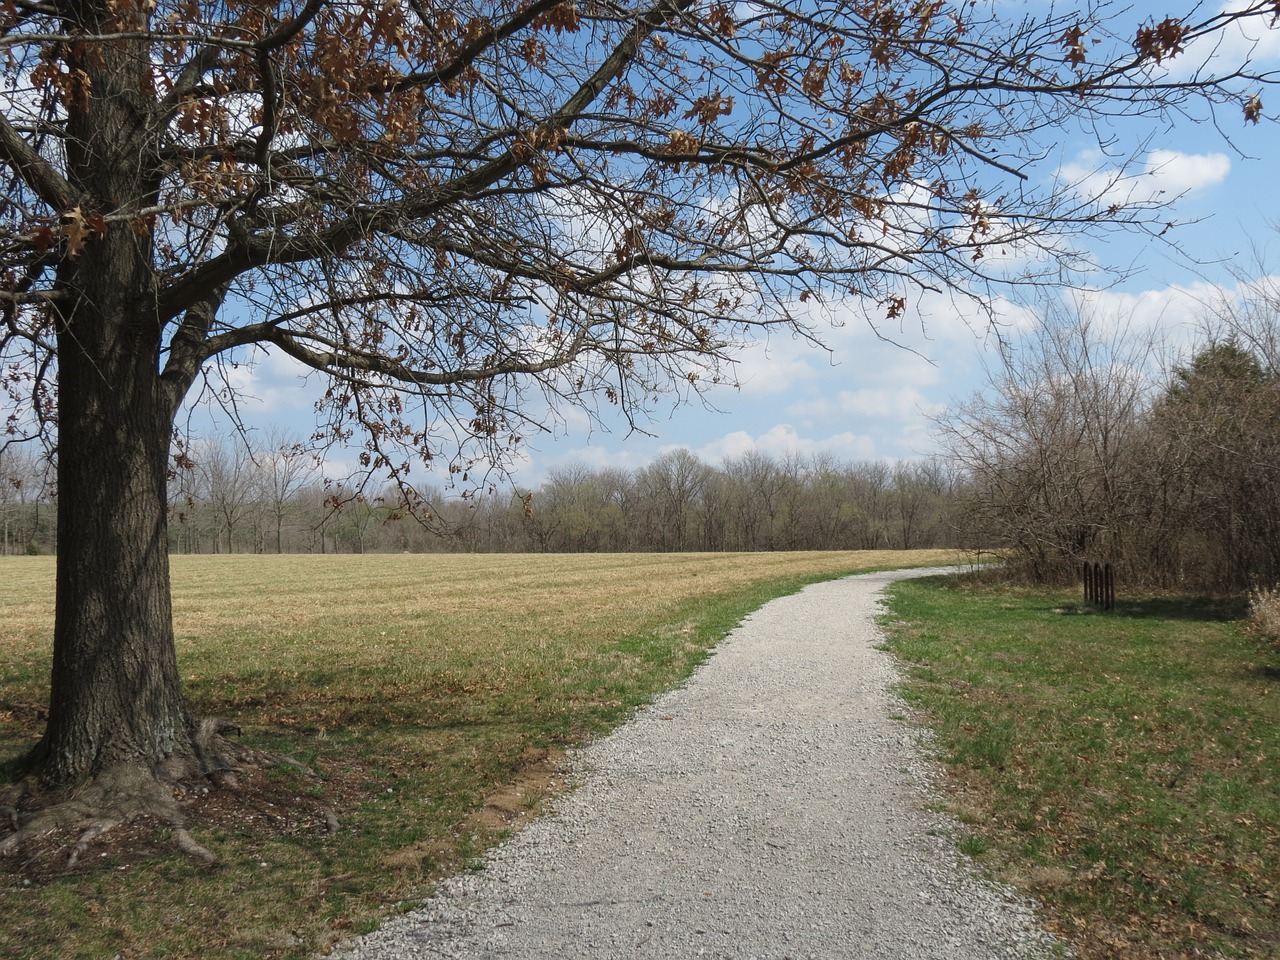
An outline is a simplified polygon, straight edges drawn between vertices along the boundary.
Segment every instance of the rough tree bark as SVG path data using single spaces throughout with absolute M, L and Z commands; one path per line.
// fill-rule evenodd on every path
M 145 299 L 133 294 L 133 303 L 107 307 L 110 313 L 85 305 L 68 318 L 60 335 L 58 553 L 57 608 L 49 726 L 38 750 L 41 778 L 49 784 L 74 784 L 116 762 L 138 762 L 156 770 L 170 756 L 191 753 L 192 721 L 182 700 L 173 641 L 169 574 L 166 489 L 171 423 L 155 372 L 156 335 L 147 331 Z M 141 285 L 117 263 L 82 271 L 84 303 L 100 306 L 117 291 L 137 291 Z
M 219 749 L 218 722 L 199 723 L 187 708 L 182 694 L 173 634 L 167 524 L 167 486 L 174 415 L 188 384 L 162 374 L 163 325 L 158 321 L 154 217 L 136 220 L 130 229 L 101 231 L 91 244 L 75 231 L 92 229 L 82 209 L 127 209 L 152 202 L 159 190 L 154 102 L 145 96 L 151 69 L 145 42 L 124 40 L 85 52 L 76 63 L 88 91 L 68 110 L 64 181 L 44 184 L 47 194 L 63 193 L 67 255 L 56 265 L 53 322 L 57 353 L 58 495 L 57 594 L 49 716 L 45 733 L 25 762 L 37 787 L 58 802 L 38 801 L 21 829 L 0 840 L 0 854 L 47 829 L 71 825 L 82 831 L 69 856 L 74 863 L 91 839 L 139 815 L 150 815 L 172 827 L 179 848 L 210 864 L 215 857 L 191 838 L 169 785 L 180 778 L 224 769 L 231 755 Z M 79 29 L 92 34 L 109 28 L 84 4 Z
M 156 281 L 152 258 L 154 224 L 143 222 L 128 230 L 114 230 L 60 262 L 54 286 L 66 295 L 57 308 L 59 458 L 57 607 L 49 725 L 35 755 L 41 780 L 51 786 L 75 785 L 118 763 L 136 763 L 156 772 L 170 757 L 192 753 L 193 722 L 182 699 L 173 640 L 169 577 L 166 488 L 174 393 L 159 379 L 161 336 L 156 310 Z M 140 39 L 99 46 L 81 58 L 90 91 L 68 115 L 66 174 L 81 198 L 104 210 L 156 196 L 154 124 L 143 122 L 154 113 L 153 102 L 143 95 L 151 76 L 147 47 Z M 79 26 L 87 34 L 101 33 L 107 26 L 86 3 Z

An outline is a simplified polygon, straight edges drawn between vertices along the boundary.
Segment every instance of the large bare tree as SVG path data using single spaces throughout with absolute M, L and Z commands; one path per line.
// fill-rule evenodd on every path
M 415 457 L 464 473 L 471 457 L 496 458 L 568 404 L 638 416 L 659 398 L 723 379 L 735 344 L 768 324 L 800 330 L 822 299 L 856 297 L 892 319 L 903 315 L 913 289 L 948 287 L 984 295 L 988 282 L 1010 280 L 1010 261 L 1055 272 L 1072 233 L 1159 221 L 1147 207 L 1106 208 L 1053 179 L 1055 144 L 1070 130 L 1112 141 L 1121 123 L 1188 112 L 1229 126 L 1260 118 L 1267 77 L 1240 62 L 1169 73 L 1167 61 L 1243 19 L 1270 29 L 1275 0 L 1204 18 L 1109 22 L 1106 9 L 1046 9 L 1037 15 L 949 2 L 600 0 L 10 0 L 0 7 L 4 86 L 0 118 L 3 383 L 26 403 L 9 420 L 11 430 L 56 429 L 59 506 L 58 592 L 50 714 L 30 768 L 46 786 L 93 783 L 143 795 L 167 778 L 201 773 L 217 752 L 182 700 L 171 629 L 165 493 L 175 415 L 217 364 L 277 350 L 330 378 L 319 420 L 335 439 L 363 436 L 365 465 L 402 479 Z
M 1138 576 L 1143 551 L 1134 532 L 1149 527 L 1156 543 L 1173 540 L 1173 533 L 1149 511 L 1161 500 L 1151 497 L 1147 482 L 1153 475 L 1179 476 L 1171 463 L 1143 465 L 1136 452 L 1153 448 L 1146 424 L 1159 348 L 1152 330 L 1145 333 L 1058 302 L 1041 309 L 1035 332 L 1003 350 L 1000 365 L 989 372 L 987 388 L 939 417 L 939 435 L 955 466 L 967 479 L 961 510 L 967 527 L 978 534 L 977 546 L 1006 548 L 1015 563 L 1036 581 L 1066 581 L 1077 576 L 1082 561 L 1112 560 L 1121 565 L 1126 580 Z

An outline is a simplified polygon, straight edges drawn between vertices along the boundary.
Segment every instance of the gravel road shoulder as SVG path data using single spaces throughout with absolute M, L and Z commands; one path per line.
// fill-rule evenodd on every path
M 542 818 L 493 853 L 483 870 L 448 880 L 426 905 L 339 949 L 344 960 L 400 960 L 404 958 L 664 958 L 822 958 L 982 960 L 1054 956 L 1054 942 L 1037 927 L 1031 903 L 978 878 L 953 848 L 954 823 L 926 809 L 932 787 L 918 732 L 901 719 L 905 709 L 891 690 L 898 677 L 875 624 L 880 590 L 893 579 L 936 571 L 897 571 L 821 583 L 771 602 L 744 620 L 684 686 L 662 696 L 625 726 L 574 755 L 577 787 Z

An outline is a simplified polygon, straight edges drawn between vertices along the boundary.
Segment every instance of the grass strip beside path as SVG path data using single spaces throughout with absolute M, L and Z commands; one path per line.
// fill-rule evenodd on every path
M 390 908 L 422 899 L 439 873 L 478 865 L 483 849 L 557 788 L 553 769 L 529 776 L 549 748 L 567 747 L 613 727 L 660 691 L 680 682 L 745 614 L 807 582 L 859 571 L 954 562 L 951 551 L 684 555 L 292 556 L 174 557 L 173 578 L 178 655 L 186 692 L 197 714 L 235 721 L 249 745 L 302 760 L 321 774 L 318 780 L 286 768 L 254 775 L 239 796 L 221 790 L 191 798 L 192 835 L 221 859 L 221 865 L 208 872 L 145 829 L 120 828 L 94 843 L 72 871 L 58 845 L 0 860 L 0 956 L 8 958 L 305 958 L 337 937 L 372 929 Z M 53 560 L 0 557 L 0 764 L 18 756 L 40 736 L 46 707 L 53 613 Z M 476 814 L 497 794 L 502 794 L 506 819 Z M 342 828 L 330 838 L 316 804 L 336 812 Z
M 1210 602 L 1163 597 L 1121 600 L 1111 614 L 1086 610 L 1076 594 L 1006 588 L 930 578 L 891 587 L 890 649 L 910 666 L 905 695 L 936 734 L 936 747 L 950 775 L 950 808 L 969 827 L 960 847 L 1047 906 L 1053 925 L 1084 958 L 1280 957 L 1280 656 L 1243 632 L 1239 610 Z

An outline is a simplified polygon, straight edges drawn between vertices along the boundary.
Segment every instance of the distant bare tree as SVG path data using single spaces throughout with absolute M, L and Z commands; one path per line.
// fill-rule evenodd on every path
M 867 461 L 850 466 L 847 472 L 853 492 L 852 499 L 857 505 L 855 518 L 853 522 L 857 549 L 884 549 L 890 545 L 888 530 L 890 519 L 892 491 L 892 470 L 884 461 Z
M 41 526 L 40 508 L 49 491 L 50 469 L 48 462 L 40 453 L 21 443 L 0 444 L 0 555 L 11 555 L 35 549 Z
M 693 541 L 691 534 L 696 522 L 696 510 L 707 480 L 708 467 L 686 448 L 677 448 L 662 455 L 637 473 L 634 489 L 648 519 L 641 535 L 647 549 L 665 552 L 689 549 Z
M 253 456 L 258 476 L 258 487 L 264 500 L 264 506 L 272 524 L 276 553 L 284 552 L 283 532 L 286 519 L 297 505 L 298 494 L 316 477 L 319 466 L 316 456 L 297 439 L 277 429 L 268 432 L 264 448 Z
M 853 520 L 858 510 L 846 465 L 841 463 L 833 453 L 819 452 L 810 457 L 805 465 L 804 480 L 793 520 L 799 540 L 811 549 L 847 549 L 854 543 Z
M 236 552 L 236 532 L 258 509 L 260 504 L 256 473 L 251 453 L 245 445 L 237 442 L 227 443 L 217 440 L 207 440 L 197 443 L 193 450 L 194 468 L 200 497 L 209 507 L 216 524 L 213 552 L 218 552 L 224 546 L 227 553 Z
M 731 519 L 733 534 L 729 544 L 733 550 L 775 549 L 778 534 L 775 524 L 781 505 L 781 494 L 788 479 L 780 464 L 768 455 L 753 448 L 738 456 L 727 459 L 722 468 L 728 480 L 732 513 Z

